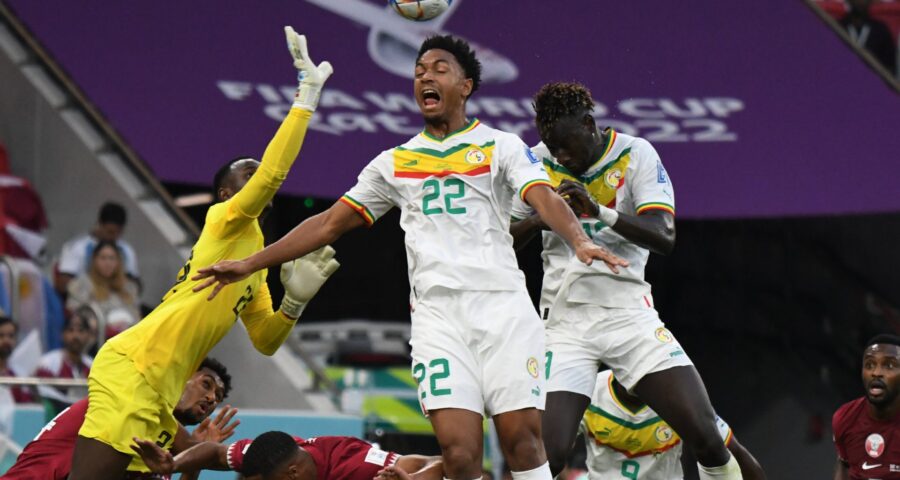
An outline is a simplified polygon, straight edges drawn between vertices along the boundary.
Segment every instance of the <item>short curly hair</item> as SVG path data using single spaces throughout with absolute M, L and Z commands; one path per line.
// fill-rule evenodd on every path
M 202 361 L 198 370 L 205 368 L 215 372 L 218 377 L 223 381 L 223 400 L 227 398 L 232 388 L 231 382 L 232 378 L 223 364 L 216 359 L 211 357 L 207 357 Z
M 595 105 L 588 87 L 576 82 L 552 82 L 544 85 L 535 95 L 533 99 L 533 106 L 536 113 L 535 120 L 539 133 L 542 137 L 553 129 L 557 122 L 562 118 L 592 112 Z
M 241 473 L 245 476 L 261 475 L 264 479 L 271 475 L 283 464 L 289 460 L 295 455 L 299 448 L 294 438 L 286 433 L 279 431 L 270 431 L 257 436 L 252 442 L 244 455 Z
M 472 89 L 469 95 L 470 97 L 479 88 L 481 81 L 481 73 L 482 67 L 470 45 L 464 40 L 448 35 L 435 35 L 427 38 L 422 44 L 419 50 L 416 59 L 416 63 L 428 50 L 439 49 L 444 50 L 452 54 L 463 69 L 466 78 L 472 79 Z

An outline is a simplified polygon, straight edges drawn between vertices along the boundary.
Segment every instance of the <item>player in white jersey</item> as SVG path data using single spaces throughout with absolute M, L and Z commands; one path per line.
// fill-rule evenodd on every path
M 598 374 L 590 404 L 583 417 L 581 424 L 587 450 L 587 464 L 590 480 L 625 478 L 633 480 L 671 480 L 684 478 L 681 457 L 683 446 L 680 436 L 658 414 L 625 389 L 609 369 Z M 759 480 L 765 478 L 765 474 L 755 458 L 736 439 L 727 423 L 717 416 L 716 424 L 720 438 L 736 459 L 745 479 Z
M 586 87 L 573 83 L 552 83 L 544 86 L 535 96 L 536 122 L 542 141 L 535 149 L 559 194 L 566 199 L 595 243 L 604 246 L 631 263 L 620 275 L 609 275 L 604 270 L 574 262 L 569 248 L 552 232 L 543 232 L 544 281 L 540 308 L 546 327 L 548 393 L 547 410 L 543 420 L 543 436 L 553 474 L 560 472 L 576 434 L 582 411 L 588 406 L 600 362 L 609 366 L 627 389 L 636 393 L 673 426 L 698 457 L 702 478 L 741 478 L 737 466 L 718 437 L 713 409 L 699 374 L 673 335 L 665 328 L 653 306 L 649 284 L 644 279 L 644 270 L 650 251 L 667 254 L 673 249 L 675 238 L 673 187 L 656 151 L 646 140 L 605 129 L 599 130 L 592 116 L 593 101 Z M 521 241 L 541 229 L 541 219 L 523 202 L 514 207 L 514 217 L 525 219 L 514 224 L 512 232 Z
M 543 366 L 544 344 L 542 326 L 526 292 L 523 274 L 518 269 L 508 228 L 514 196 L 530 204 L 571 245 L 578 260 L 587 263 L 600 258 L 612 272 L 627 264 L 590 240 L 565 202 L 551 190 L 546 172 L 527 146 L 514 135 L 495 130 L 465 116 L 466 99 L 479 87 L 480 65 L 466 42 L 441 35 L 423 42 L 415 67 L 414 94 L 425 121 L 424 131 L 404 144 L 379 154 L 359 175 L 358 183 L 329 210 L 307 220 L 273 245 L 243 261 L 225 262 L 201 271 L 197 278 L 212 276 L 200 289 L 218 282 L 213 292 L 253 272 L 333 242 L 349 229 L 371 224 L 393 207 L 401 208 L 401 226 L 405 232 L 412 310 L 412 373 L 418 382 L 421 404 L 428 414 L 442 451 L 445 477 L 466 480 L 482 476 L 482 415 L 493 416 L 503 452 L 516 479 L 551 479 L 541 439 L 541 411 L 544 405 Z

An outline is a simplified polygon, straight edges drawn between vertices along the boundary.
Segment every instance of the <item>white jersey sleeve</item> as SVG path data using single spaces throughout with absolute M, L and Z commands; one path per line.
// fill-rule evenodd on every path
M 716 418 L 716 425 L 720 435 L 725 443 L 726 447 L 730 445 L 733 437 L 733 433 L 730 427 L 722 418 L 717 415 Z
M 632 198 L 636 216 L 650 210 L 661 210 L 666 211 L 674 215 L 675 209 L 674 193 L 673 186 L 657 152 L 651 144 L 643 139 L 636 139 L 632 148 L 636 164 L 630 184 Z
M 391 168 L 390 158 L 392 154 L 388 150 L 375 158 L 364 168 L 358 177 L 357 184 L 338 200 L 354 210 L 363 217 L 367 224 L 372 224 L 396 205 L 397 194 L 388 179 L 386 169 Z
M 540 160 L 523 141 L 512 135 L 508 135 L 502 140 L 509 144 L 503 150 L 504 154 L 498 159 L 501 171 L 504 175 L 511 189 L 517 192 L 518 199 L 524 201 L 527 192 L 533 187 L 539 185 L 545 185 L 552 188 L 549 178 Z

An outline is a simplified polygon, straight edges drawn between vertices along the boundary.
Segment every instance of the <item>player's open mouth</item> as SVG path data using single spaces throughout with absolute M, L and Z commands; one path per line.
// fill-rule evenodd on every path
M 198 405 L 201 414 L 204 415 L 208 413 L 211 407 L 210 403 L 204 402 L 200 402 Z
M 884 394 L 886 390 L 886 387 L 883 382 L 878 380 L 870 382 L 867 388 L 868 392 L 870 396 L 880 396 Z
M 428 88 L 422 91 L 422 102 L 425 107 L 433 107 L 437 105 L 440 101 L 440 94 L 436 90 Z

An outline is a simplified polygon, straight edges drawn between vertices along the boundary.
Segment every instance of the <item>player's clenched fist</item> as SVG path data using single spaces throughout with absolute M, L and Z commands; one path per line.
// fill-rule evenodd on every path
M 330 246 L 325 246 L 319 249 L 291 262 L 282 264 L 280 276 L 285 292 L 280 309 L 288 318 L 297 319 L 307 304 L 315 295 L 328 278 L 341 266 L 334 258 L 335 250 Z
M 298 34 L 292 27 L 286 26 L 284 30 L 289 51 L 294 61 L 293 63 L 298 72 L 299 85 L 293 106 L 305 109 L 309 111 L 314 111 L 316 107 L 322 87 L 333 72 L 333 68 L 328 61 L 324 61 L 317 65 L 311 60 L 308 53 L 306 37 Z

